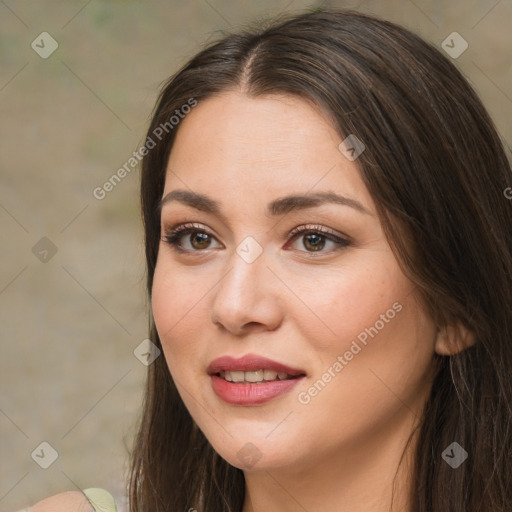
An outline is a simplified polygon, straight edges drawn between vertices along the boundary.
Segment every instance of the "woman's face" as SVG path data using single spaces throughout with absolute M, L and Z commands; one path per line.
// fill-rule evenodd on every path
M 384 236 L 374 204 L 358 172 L 357 163 L 338 148 L 342 140 L 324 114 L 303 100 L 290 96 L 249 97 L 237 92 L 229 92 L 201 102 L 182 121 L 169 159 L 161 212 L 162 231 L 152 293 L 153 313 L 166 361 L 185 405 L 216 451 L 231 464 L 245 470 L 309 467 L 330 457 L 371 455 L 385 443 L 398 448 L 415 421 L 430 390 L 436 328 L 421 306 L 412 283 L 404 276 Z M 185 225 L 195 231 L 172 235 L 174 228 Z M 371 142 L 365 141 L 367 151 L 371 151 Z

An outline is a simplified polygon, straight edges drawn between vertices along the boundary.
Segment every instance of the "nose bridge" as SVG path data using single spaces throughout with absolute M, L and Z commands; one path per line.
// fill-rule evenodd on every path
M 257 323 L 264 324 L 270 328 L 274 328 L 279 316 L 278 302 L 270 284 L 272 274 L 267 267 L 267 254 L 255 240 L 248 236 L 236 248 L 229 257 L 227 266 L 229 270 L 222 277 L 216 288 L 212 309 L 212 320 L 216 323 L 220 323 L 230 330 L 239 331 L 245 325 L 249 323 Z
M 256 300 L 261 288 L 258 290 L 268 277 L 264 274 L 269 272 L 266 266 L 266 256 L 262 251 L 256 258 L 252 248 L 245 240 L 238 245 L 229 258 L 228 266 L 229 270 L 220 281 L 216 294 L 216 298 L 220 300 L 226 299 L 241 306 L 248 306 Z

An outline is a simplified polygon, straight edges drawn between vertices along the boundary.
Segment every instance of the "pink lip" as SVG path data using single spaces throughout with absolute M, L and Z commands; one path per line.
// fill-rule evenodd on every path
M 304 370 L 293 368 L 261 356 L 251 354 L 247 354 L 239 358 L 228 356 L 223 356 L 212 361 L 207 369 L 207 374 L 212 375 L 218 373 L 221 371 L 256 371 L 262 369 L 268 369 L 280 372 L 284 372 L 289 375 L 296 376 L 305 374 Z
M 305 371 L 293 368 L 261 356 L 248 354 L 240 358 L 234 358 L 230 356 L 224 356 L 212 361 L 206 370 L 211 377 L 212 388 L 219 398 L 229 404 L 249 406 L 262 404 L 290 390 L 305 377 Z M 284 372 L 297 378 L 278 381 L 270 381 L 257 384 L 238 383 L 228 382 L 216 374 L 222 371 L 255 371 L 262 369 L 268 369 L 280 372 Z

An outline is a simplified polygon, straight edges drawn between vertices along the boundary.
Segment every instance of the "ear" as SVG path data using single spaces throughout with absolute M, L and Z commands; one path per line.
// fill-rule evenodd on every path
M 435 343 L 435 350 L 438 355 L 451 356 L 457 354 L 474 345 L 476 341 L 474 333 L 467 328 L 462 323 L 458 322 L 455 324 L 451 324 L 441 328 L 438 330 Z

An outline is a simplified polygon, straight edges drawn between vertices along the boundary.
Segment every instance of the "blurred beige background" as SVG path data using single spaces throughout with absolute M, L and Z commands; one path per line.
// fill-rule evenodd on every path
M 125 481 L 127 457 L 140 404 L 146 368 L 133 353 L 146 336 L 147 310 L 144 291 L 142 232 L 138 209 L 138 169 L 133 170 L 101 200 L 93 196 L 94 188 L 99 187 L 127 161 L 143 139 L 160 84 L 218 31 L 235 29 L 245 23 L 284 11 L 300 11 L 317 3 L 294 0 L 229 1 L 223 0 L 163 1 L 49 1 L 0 0 L 0 260 L 1 393 L 0 402 L 0 511 L 11 512 L 61 490 L 101 486 L 114 493 L 121 511 L 125 510 Z M 512 147 L 512 0 L 422 0 L 366 1 L 329 2 L 325 4 L 376 13 L 405 25 L 438 46 L 455 30 L 468 42 L 468 49 L 454 61 L 481 95 L 508 147 Z M 43 57 L 56 43 L 58 47 L 50 56 Z

